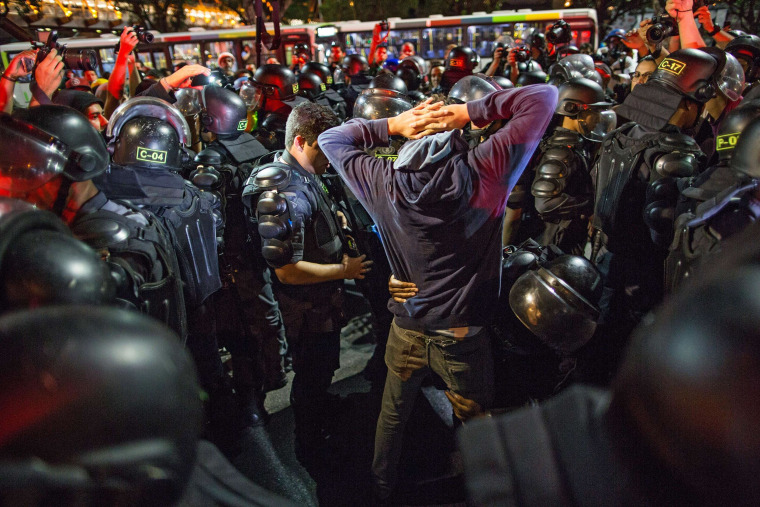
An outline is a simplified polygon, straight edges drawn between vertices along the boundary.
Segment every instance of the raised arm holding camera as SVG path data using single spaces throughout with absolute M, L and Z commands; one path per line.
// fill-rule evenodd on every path
M 693 0 L 668 0 L 664 10 L 677 22 L 678 30 L 680 37 L 680 44 L 681 48 L 696 48 L 705 47 L 706 45 L 700 34 L 694 18 L 693 8 L 694 4 Z
M 16 82 L 21 78 L 30 74 L 35 60 L 36 54 L 34 50 L 28 50 L 20 53 L 13 58 L 3 73 L 0 79 L 0 110 L 6 113 L 11 114 L 13 107 L 13 93 Z

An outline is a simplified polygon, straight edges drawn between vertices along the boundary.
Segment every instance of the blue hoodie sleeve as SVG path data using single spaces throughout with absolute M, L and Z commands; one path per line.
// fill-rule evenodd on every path
M 384 174 L 390 170 L 392 162 L 388 160 L 373 157 L 365 152 L 363 148 L 370 148 L 389 145 L 387 125 L 387 119 L 375 120 L 353 119 L 346 123 L 328 130 L 321 134 L 318 139 L 319 145 L 332 166 L 345 182 L 360 201 L 366 207 L 370 208 L 375 198 L 382 190 L 382 178 L 377 178 L 380 173 Z
M 471 167 L 475 168 L 486 184 L 513 186 L 524 169 L 543 135 L 554 113 L 557 102 L 557 88 L 550 85 L 533 85 L 524 87 L 509 89 L 493 93 L 482 99 L 467 103 L 467 109 L 471 119 L 476 125 L 481 127 L 497 120 L 507 120 L 506 125 L 497 131 L 485 141 L 469 152 L 469 160 Z

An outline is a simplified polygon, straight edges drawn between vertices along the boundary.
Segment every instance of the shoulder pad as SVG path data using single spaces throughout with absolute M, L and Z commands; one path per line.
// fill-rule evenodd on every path
M 545 140 L 545 144 L 548 146 L 575 146 L 581 144 L 583 140 L 582 136 L 578 133 L 567 129 L 557 129 L 550 137 Z
M 275 113 L 270 113 L 265 117 L 261 123 L 261 128 L 271 131 L 277 131 L 281 130 L 284 131 L 287 118 Z
M 77 221 L 72 227 L 72 232 L 77 238 L 96 250 L 107 248 L 122 243 L 130 238 L 131 232 L 126 218 L 114 213 L 98 211 L 90 214 Z
M 542 162 L 549 161 L 558 161 L 564 164 L 569 164 L 575 157 L 574 151 L 566 146 L 557 146 L 548 148 L 542 155 L 541 160 Z
M 698 153 L 702 153 L 700 148 L 696 141 L 691 137 L 685 134 L 679 133 L 667 133 L 661 138 L 660 145 L 663 151 L 668 151 L 675 150 Z
M 226 162 L 226 155 L 219 150 L 215 149 L 211 146 L 205 148 L 196 155 L 194 159 L 195 163 L 214 166 L 218 167 Z
M 259 188 L 266 189 L 281 189 L 286 187 L 290 181 L 291 175 L 291 168 L 285 164 L 277 162 L 272 162 L 267 164 L 257 167 L 252 173 L 248 181 Z
M 676 151 L 661 154 L 655 158 L 652 167 L 657 174 L 663 177 L 688 177 L 698 172 L 700 164 L 696 154 L 692 152 L 686 152 Z

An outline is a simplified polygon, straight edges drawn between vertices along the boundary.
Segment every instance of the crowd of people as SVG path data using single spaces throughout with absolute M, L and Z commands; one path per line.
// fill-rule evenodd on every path
M 131 26 L 123 30 L 113 71 L 106 77 L 69 70 L 55 49 L 33 66 L 36 49 L 20 53 L 9 63 L 0 80 L 0 303 L 0 342 L 4 344 L 0 405 L 8 415 L 0 425 L 0 503 L 27 505 L 62 500 L 165 505 L 188 500 L 225 503 L 199 486 L 198 462 L 223 467 L 241 503 L 288 504 L 244 479 L 222 457 L 249 427 L 266 425 L 265 395 L 286 385 L 290 369 L 296 457 L 312 475 L 330 458 L 331 419 L 346 402 L 328 391 L 338 366 L 346 279 L 356 285 L 371 308 L 376 349 L 364 373 L 382 389 L 371 470 L 373 503 L 394 504 L 405 427 L 422 386 L 432 378 L 444 386 L 455 418 L 466 423 L 457 434 L 472 505 L 757 505 L 760 448 L 755 430 L 760 379 L 757 218 L 760 213 L 760 36 L 714 26 L 707 6 L 693 9 L 692 0 L 668 0 L 663 16 L 605 35 L 601 48 L 571 46 L 571 29 L 563 20 L 522 40 L 498 44 L 486 63 L 470 47 L 452 46 L 442 62 L 417 57 L 413 41 L 389 49 L 377 24 L 368 58 L 333 45 L 327 62 L 314 61 L 309 46 L 298 47 L 290 67 L 274 61 L 236 72 L 234 55 L 222 52 L 215 68 L 179 64 L 174 72 L 141 72 L 133 53 L 139 42 Z M 13 105 L 13 84 L 31 73 L 33 99 L 28 109 Z

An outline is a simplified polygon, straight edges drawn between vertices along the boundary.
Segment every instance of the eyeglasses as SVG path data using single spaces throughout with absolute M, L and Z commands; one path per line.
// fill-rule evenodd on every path
M 638 71 L 636 71 L 632 74 L 632 78 L 639 79 L 646 79 L 655 71 L 651 71 L 642 73 Z

